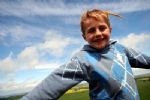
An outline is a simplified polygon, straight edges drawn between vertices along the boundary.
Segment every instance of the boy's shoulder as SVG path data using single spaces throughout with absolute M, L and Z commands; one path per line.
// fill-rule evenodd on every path
M 113 40 L 111 44 L 112 45 L 117 49 L 123 50 L 127 48 L 127 47 L 117 41 L 115 41 Z

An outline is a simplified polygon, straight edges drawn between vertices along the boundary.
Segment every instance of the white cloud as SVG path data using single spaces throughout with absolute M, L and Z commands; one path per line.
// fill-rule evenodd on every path
M 26 38 L 31 35 L 33 35 L 29 33 L 31 32 L 27 29 L 25 29 L 25 27 L 18 26 L 14 26 L 14 27 L 9 28 L 9 32 L 7 33 L 11 33 L 10 34 L 13 38 L 15 40 L 20 40 Z
M 11 53 L 5 58 L 1 60 L 0 61 L 0 70 L 3 72 L 7 73 L 8 75 L 12 72 L 15 72 L 16 70 L 29 69 L 40 68 L 37 66 L 42 66 L 43 64 L 43 68 L 47 65 L 56 65 L 54 66 L 51 67 L 56 67 L 58 66 L 55 66 L 60 64 L 60 62 L 55 61 L 57 57 L 57 61 L 59 57 L 62 57 L 65 52 L 68 52 L 64 49 L 70 45 L 78 44 L 80 43 L 78 39 L 75 39 L 70 37 L 66 37 L 59 34 L 55 31 L 50 31 L 49 29 L 49 31 L 45 33 L 44 40 L 44 42 L 38 43 L 24 48 L 18 55 L 12 57 L 13 53 Z M 55 57 L 48 60 L 44 59 L 49 56 L 52 56 Z M 54 64 L 53 62 L 54 62 L 56 63 Z
M 42 81 L 40 80 L 33 80 L 29 79 L 31 80 L 27 80 L 23 82 L 17 83 L 19 82 L 14 81 L 10 81 L 6 83 L 0 83 L 0 94 L 1 92 L 0 96 L 6 96 L 19 94 L 28 92 L 29 91 L 32 89 L 34 88 L 32 87 L 34 87 Z
M 68 12 L 71 10 L 69 8 L 72 8 L 72 6 L 68 8 L 68 7 L 65 6 L 67 6 L 64 2 L 60 1 L 59 2 L 57 1 L 43 2 L 32 0 L 33 1 L 29 0 L 31 1 L 22 1 L 12 2 L 10 6 L 9 2 L 1 2 L 1 6 L 0 7 L 2 10 L 0 10 L 0 13 L 4 15 L 8 15 L 21 16 L 19 17 L 24 16 L 31 16 L 38 15 L 42 16 L 53 15 L 68 15 L 77 14 L 82 10 L 80 9 L 72 9 L 72 12 Z
M 40 63 L 39 58 L 39 52 L 38 52 L 36 47 L 32 46 L 30 47 L 26 47 L 17 57 L 18 62 L 21 67 L 26 67 L 33 68 L 38 64 Z
M 124 13 L 125 12 L 132 12 L 145 10 L 149 10 L 150 9 L 149 2 L 150 4 L 149 0 L 125 0 L 118 2 L 111 2 L 103 3 L 91 2 L 90 4 L 84 3 L 86 2 L 74 3 L 68 3 L 70 4 L 64 3 L 65 2 L 58 0 L 60 1 L 54 1 L 44 2 L 32 0 L 27 0 L 29 1 L 24 1 L 10 2 L 12 3 L 5 1 L 7 2 L 2 1 L 4 2 L 1 1 L 0 6 L 0 14 L 3 15 L 9 16 L 10 15 L 21 17 L 24 16 L 31 16 L 38 15 L 42 16 L 53 15 L 79 15 L 84 11 L 88 9 L 90 9 L 94 7 L 99 8 L 112 10 L 118 12 Z
M 149 52 L 150 47 L 149 42 L 150 44 L 150 34 L 143 34 L 145 33 L 138 34 L 134 33 L 130 33 L 130 34 L 127 35 L 129 36 L 123 37 L 121 38 L 120 36 L 119 40 L 118 38 L 119 42 L 128 47 L 130 47 L 137 50 L 147 53 Z
M 149 0 L 121 0 L 123 1 L 113 3 L 101 4 L 100 5 L 102 8 L 111 10 L 115 12 L 124 13 L 133 12 L 140 11 L 149 10 L 150 8 L 149 4 L 150 2 Z
M 62 20 L 62 22 L 67 24 L 71 24 L 76 25 L 74 24 L 79 25 L 80 21 L 80 17 L 75 17 L 71 16 L 73 17 L 64 17 Z
M 57 33 L 58 32 L 52 31 L 48 31 L 45 36 L 45 42 L 38 45 L 38 48 L 41 50 L 46 51 L 44 52 L 49 53 L 56 56 L 62 56 L 65 48 L 70 45 L 77 44 L 79 44 L 79 40 L 72 37 L 73 38 L 69 37 L 66 37 Z
M 12 52 L 8 55 L 9 56 L 4 59 L 0 61 L 0 71 L 3 72 L 8 72 L 9 73 L 15 70 L 14 67 L 15 69 L 15 63 L 16 65 L 15 60 L 12 59 L 13 52 L 12 54 Z
M 37 50 L 33 47 L 26 47 L 22 52 L 15 57 L 13 57 L 13 53 L 12 52 L 8 55 L 9 56 L 1 60 L 0 61 L 0 71 L 4 73 L 5 73 L 5 78 L 10 77 L 8 78 L 12 78 L 9 76 L 12 74 L 17 70 L 28 69 L 32 69 L 37 65 L 41 63 L 39 60 L 39 55 Z
M 133 73 L 134 75 L 138 75 L 150 73 L 150 69 L 146 69 L 136 68 L 132 68 Z
M 61 64 L 58 62 L 56 61 L 51 63 L 45 64 L 47 63 L 35 66 L 36 69 L 51 69 L 51 71 L 60 66 Z
M 33 41 L 35 37 L 36 39 L 41 38 L 41 33 L 45 32 L 45 30 L 44 29 L 29 25 L 23 24 L 19 25 L 10 25 L 12 26 L 6 25 L 6 26 L 1 28 L 0 35 L 0 42 L 8 46 L 13 45 L 17 45 L 15 44 L 19 45 L 23 46 L 23 45 L 25 46 L 36 43 Z
M 5 36 L 5 33 L 4 32 L 0 32 L 0 38 L 3 36 Z

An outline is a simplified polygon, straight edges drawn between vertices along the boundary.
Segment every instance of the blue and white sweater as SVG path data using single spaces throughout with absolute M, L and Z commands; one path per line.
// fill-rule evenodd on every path
M 75 54 L 69 62 L 61 66 L 53 72 L 43 81 L 34 89 L 32 91 L 22 98 L 22 100 L 55 100 L 57 99 L 66 92 L 70 88 L 84 80 L 88 82 L 89 84 L 89 91 L 90 99 L 93 100 L 140 100 L 137 88 L 131 68 L 132 67 L 142 68 L 146 68 L 149 69 L 150 67 L 150 57 L 147 56 L 131 49 L 126 48 L 123 46 L 114 41 L 110 42 L 108 46 L 101 50 L 98 50 L 93 48 L 88 45 L 85 45 L 80 51 Z

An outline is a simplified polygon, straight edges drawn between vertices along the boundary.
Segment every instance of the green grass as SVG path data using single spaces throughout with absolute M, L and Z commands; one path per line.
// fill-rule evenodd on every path
M 23 96 L 10 96 L 12 97 L 4 98 L 0 98 L 0 100 L 18 100 Z
M 67 94 L 63 95 L 59 100 L 84 100 L 82 99 L 87 100 L 91 100 L 89 98 L 89 94 L 88 96 L 89 92 L 87 91 L 82 91 L 84 92 L 79 92 Z
M 139 93 L 140 97 L 141 100 L 150 100 L 150 80 L 148 81 L 149 80 L 145 81 L 144 81 L 137 79 L 139 80 L 136 80 Z

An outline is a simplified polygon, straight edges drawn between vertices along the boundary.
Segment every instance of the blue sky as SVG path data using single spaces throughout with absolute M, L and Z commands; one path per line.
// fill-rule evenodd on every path
M 14 93 L 18 93 L 27 91 L 37 84 L 53 70 L 57 67 L 64 63 L 68 61 L 72 54 L 81 48 L 86 42 L 82 39 L 80 29 L 80 15 L 87 10 L 95 8 L 107 10 L 118 13 L 123 16 L 123 19 L 119 19 L 115 17 L 110 17 L 112 25 L 112 39 L 118 40 L 118 41 L 126 46 L 131 47 L 144 53 L 150 56 L 150 44 L 149 46 L 150 40 L 150 0 L 87 0 L 38 0 L 0 0 L 0 80 L 0 96 L 8 95 Z M 136 74 L 148 73 L 150 70 L 143 70 L 135 69 L 134 72 Z

